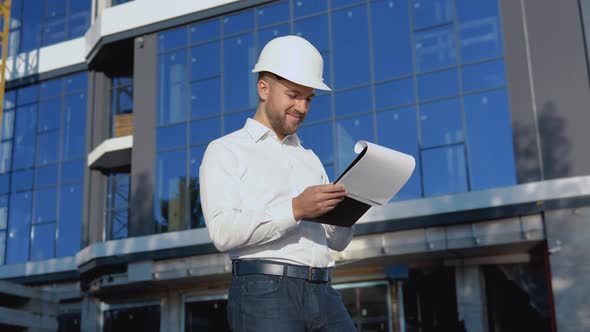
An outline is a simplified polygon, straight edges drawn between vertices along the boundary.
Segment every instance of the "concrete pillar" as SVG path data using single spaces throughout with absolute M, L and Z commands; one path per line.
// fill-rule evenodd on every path
M 86 332 L 100 332 L 102 331 L 100 322 L 102 321 L 100 304 L 99 300 L 89 296 L 85 295 L 82 301 L 81 309 L 81 331 Z
M 488 332 L 487 309 L 486 300 L 485 281 L 482 268 L 478 266 L 458 266 L 455 270 L 456 289 L 457 301 L 459 320 L 463 320 L 467 332 Z

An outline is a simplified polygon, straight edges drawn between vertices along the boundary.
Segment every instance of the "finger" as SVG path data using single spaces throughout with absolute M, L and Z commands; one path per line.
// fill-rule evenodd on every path
M 320 200 L 325 201 L 325 200 L 336 199 L 344 199 L 345 196 L 346 198 L 346 192 L 330 192 L 328 193 L 324 193 L 318 196 Z
M 321 185 L 319 189 L 323 192 L 345 192 L 345 187 L 341 184 L 327 184 L 325 185 Z

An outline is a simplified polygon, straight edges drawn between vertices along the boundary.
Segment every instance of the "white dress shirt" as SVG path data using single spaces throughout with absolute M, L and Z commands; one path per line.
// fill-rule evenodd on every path
M 326 225 L 308 221 L 296 221 L 293 216 L 292 199 L 310 186 L 329 183 L 326 173 L 318 157 L 310 150 L 302 148 L 297 135 L 286 136 L 281 143 L 274 132 L 255 120 L 248 119 L 243 128 L 209 143 L 200 168 L 200 186 L 201 200 L 205 221 L 211 238 L 218 251 L 229 251 L 230 259 L 264 259 L 315 267 L 326 267 L 333 266 L 334 262 L 329 253 L 329 248 L 341 252 L 349 243 L 353 234 L 353 228 Z

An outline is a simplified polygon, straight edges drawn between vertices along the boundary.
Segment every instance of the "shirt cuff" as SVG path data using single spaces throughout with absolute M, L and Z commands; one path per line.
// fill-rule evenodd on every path
M 292 199 L 288 199 L 277 203 L 267 208 L 267 213 L 270 217 L 277 228 L 276 231 L 281 235 L 285 234 L 289 230 L 293 228 L 298 225 L 299 221 L 295 220 L 293 213 L 292 203 Z

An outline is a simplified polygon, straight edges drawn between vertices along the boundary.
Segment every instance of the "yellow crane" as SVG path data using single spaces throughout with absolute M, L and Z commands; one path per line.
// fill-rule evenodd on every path
M 6 64 L 8 43 L 9 35 L 10 21 L 11 7 L 11 0 L 0 0 L 0 22 L 1 20 L 0 29 L 1 29 L 0 34 L 1 59 L 0 70 L 0 124 L 2 123 L 2 115 L 4 107 L 5 79 Z M 1 127 L 0 125 L 0 133 L 1 135 Z

